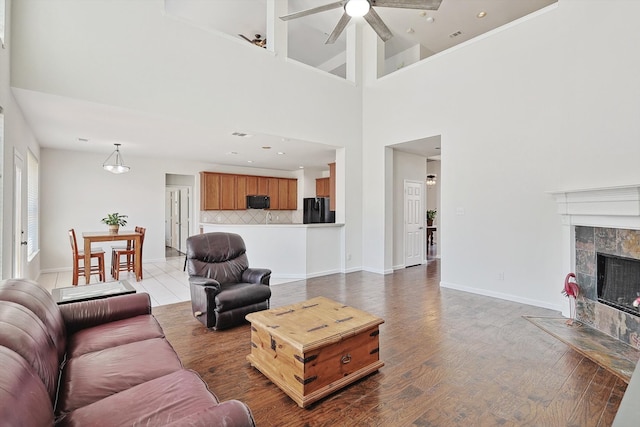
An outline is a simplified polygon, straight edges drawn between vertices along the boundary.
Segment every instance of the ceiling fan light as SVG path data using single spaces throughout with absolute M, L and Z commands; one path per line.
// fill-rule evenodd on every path
M 349 16 L 354 17 L 361 17 L 367 14 L 370 8 L 370 4 L 368 0 L 349 0 L 344 7 L 345 11 Z

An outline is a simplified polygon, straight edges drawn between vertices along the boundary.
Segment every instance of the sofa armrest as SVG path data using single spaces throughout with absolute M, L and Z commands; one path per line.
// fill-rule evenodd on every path
M 249 408 L 243 403 L 237 400 L 228 400 L 220 403 L 214 406 L 210 406 L 187 417 L 175 421 L 167 426 L 176 427 L 180 426 L 201 427 L 219 426 L 232 427 L 255 427 L 255 421 Z
M 259 283 L 268 286 L 270 281 L 271 271 L 270 269 L 258 268 L 247 268 L 242 275 L 242 281 L 246 283 Z
M 65 304 L 60 306 L 60 310 L 65 323 L 66 328 L 69 333 L 73 333 L 79 330 L 115 321 L 142 315 L 147 315 L 151 314 L 151 307 L 150 298 L 147 293 L 138 293 L 93 300 Z

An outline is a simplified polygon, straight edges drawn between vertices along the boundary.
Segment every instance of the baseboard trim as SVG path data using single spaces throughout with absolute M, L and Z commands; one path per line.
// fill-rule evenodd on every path
M 543 301 L 526 298 L 524 298 L 514 295 L 497 292 L 484 289 L 473 288 L 448 282 L 440 281 L 440 287 L 476 294 L 523 304 L 550 309 L 555 311 L 562 312 L 562 305 L 553 304 Z

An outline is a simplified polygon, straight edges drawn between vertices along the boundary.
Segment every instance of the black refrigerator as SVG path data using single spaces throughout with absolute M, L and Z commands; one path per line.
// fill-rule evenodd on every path
M 330 211 L 330 199 L 327 197 L 318 197 L 314 198 L 303 198 L 303 224 L 320 223 L 335 223 L 335 212 Z

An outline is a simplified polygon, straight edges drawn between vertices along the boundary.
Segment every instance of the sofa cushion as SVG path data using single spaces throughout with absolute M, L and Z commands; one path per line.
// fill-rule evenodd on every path
M 182 365 L 177 355 L 169 343 L 163 338 L 153 338 L 146 340 L 122 345 L 84 354 L 68 359 L 63 368 L 60 390 L 56 412 L 62 414 L 90 404 L 109 396 L 153 379 L 163 376 L 181 369 Z
M 205 408 L 217 406 L 218 402 L 216 398 L 208 389 L 206 385 L 195 372 L 183 369 L 167 375 L 154 379 L 82 407 L 71 412 L 59 419 L 57 425 L 62 426 L 85 426 L 95 424 L 96 420 L 101 420 L 100 426 L 145 425 L 154 426 L 159 426 L 178 421 L 200 411 Z
M 11 279 L 0 283 L 0 300 L 14 302 L 28 308 L 31 311 L 43 322 L 48 332 L 51 336 L 58 351 L 58 357 L 61 361 L 64 355 L 66 346 L 66 332 L 64 322 L 58 306 L 53 299 L 50 293 L 34 282 L 22 279 Z
M 44 324 L 34 313 L 24 306 L 8 301 L 0 301 L 0 345 L 8 348 L 16 352 L 28 362 L 42 381 L 50 396 L 50 401 L 54 400 L 57 387 L 59 368 L 59 361 L 54 343 Z
M 128 319 L 107 323 L 91 328 L 81 330 L 74 334 L 69 339 L 67 354 L 68 359 L 87 353 L 102 350 L 120 345 L 144 340 L 152 338 L 163 338 L 164 334 L 162 329 L 154 317 L 150 315 L 143 315 Z
M 0 346 L 0 424 L 4 426 L 27 426 L 31 427 L 48 426 L 53 425 L 53 413 L 52 402 L 46 389 L 40 378 L 26 360 L 11 349 Z

